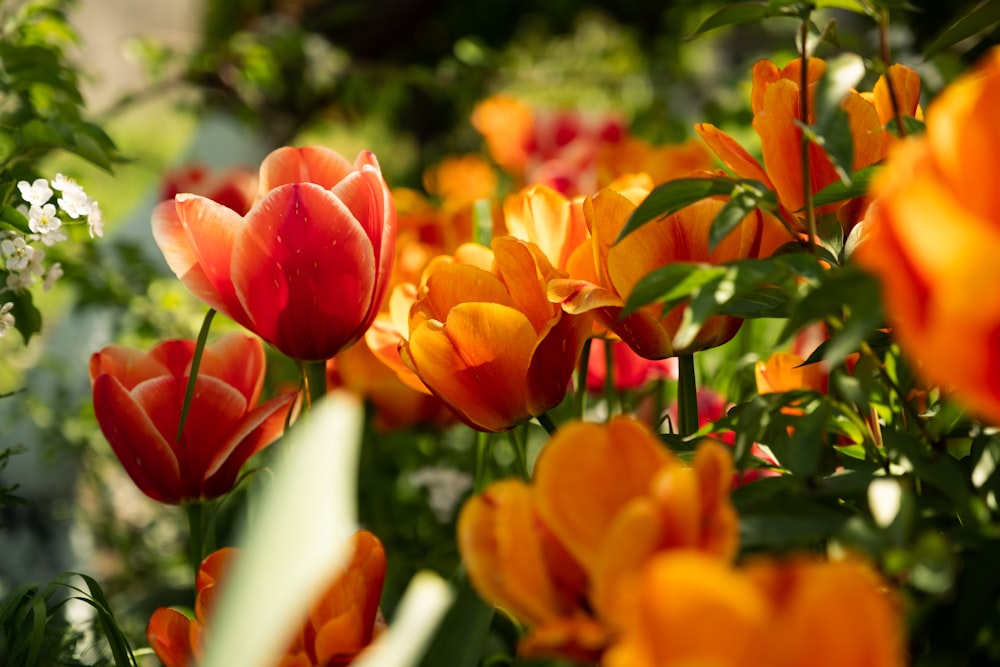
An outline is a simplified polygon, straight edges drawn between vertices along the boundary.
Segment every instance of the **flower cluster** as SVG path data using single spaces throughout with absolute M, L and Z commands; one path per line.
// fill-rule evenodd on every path
M 7 292 L 21 293 L 40 281 L 47 292 L 64 273 L 60 262 L 45 266 L 46 252 L 35 243 L 48 247 L 68 239 L 63 226 L 78 220 L 87 222 L 91 238 L 103 235 L 103 220 L 99 204 L 87 195 L 78 183 L 60 173 L 51 181 L 39 177 L 30 183 L 24 180 L 17 182 L 17 188 L 22 202 L 14 208 L 24 219 L 24 226 L 9 225 L 0 229 L 0 275 L 4 276 L 4 285 L 0 287 L 0 294 Z M 10 312 L 14 306 L 13 302 L 0 303 L 0 338 L 15 325 L 14 315 Z

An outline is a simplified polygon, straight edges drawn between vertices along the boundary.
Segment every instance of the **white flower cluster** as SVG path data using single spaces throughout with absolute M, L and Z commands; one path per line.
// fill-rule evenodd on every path
M 17 187 L 23 202 L 15 208 L 28 219 L 29 234 L 9 228 L 0 229 L 0 275 L 5 274 L 5 284 L 0 287 L 0 292 L 19 292 L 29 288 L 40 279 L 46 292 L 64 274 L 59 262 L 45 267 L 45 251 L 34 244 L 39 243 L 48 247 L 68 239 L 62 225 L 70 221 L 87 221 L 90 237 L 103 236 L 103 220 L 99 204 L 87 195 L 79 184 L 60 173 L 51 181 L 40 178 L 33 182 L 19 181 Z M 5 336 L 6 330 L 14 326 L 15 319 L 11 311 L 13 303 L 0 303 L 0 337 Z
M 462 497 L 473 486 L 473 478 L 467 473 L 447 467 L 427 466 L 410 473 L 408 481 L 415 487 L 425 487 L 428 491 L 428 503 L 437 520 L 442 523 L 447 523 L 454 515 L 458 504 Z

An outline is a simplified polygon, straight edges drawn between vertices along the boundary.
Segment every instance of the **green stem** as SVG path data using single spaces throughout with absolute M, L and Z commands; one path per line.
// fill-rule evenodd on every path
M 189 556 L 196 580 L 200 565 L 206 554 L 206 537 L 207 515 L 204 501 L 194 501 L 184 505 L 189 527 Z
M 480 431 L 476 431 L 476 456 L 474 486 L 474 490 L 477 494 L 481 492 L 485 486 L 486 478 L 486 461 L 492 439 L 493 434 Z
M 614 357 L 613 342 L 605 340 L 604 350 L 605 364 L 605 368 L 604 389 L 609 419 L 620 410 L 614 378 Z
M 699 426 L 699 420 L 696 377 L 693 353 L 678 356 L 678 426 L 679 434 L 685 437 L 697 431 Z
M 307 407 L 311 409 L 313 402 L 319 400 L 325 395 L 327 388 L 327 383 L 326 360 L 322 361 L 300 361 L 300 369 L 305 387 L 305 391 Z
M 584 416 L 586 408 L 587 380 L 589 368 L 589 360 L 593 339 L 588 338 L 583 345 L 577 373 L 577 386 L 575 400 L 576 403 L 574 413 L 578 419 L 582 420 Z
M 519 469 L 520 474 L 525 481 L 530 481 L 531 477 L 527 457 L 527 449 L 526 424 L 516 427 L 510 431 L 511 439 Z
M 177 431 L 175 441 L 179 442 L 182 436 L 194 394 L 198 372 L 212 321 L 216 311 L 210 308 L 205 316 L 197 340 L 193 356 Z
M 801 152 L 803 187 L 803 209 L 806 216 L 807 229 L 809 236 L 809 248 L 815 253 L 814 245 L 817 241 L 817 228 L 812 187 L 812 182 L 810 158 L 810 142 L 804 131 L 801 136 Z M 809 109 L 809 83 L 808 70 L 809 56 L 807 43 L 809 26 L 808 12 L 803 21 L 801 31 L 802 64 L 800 70 L 800 101 L 801 121 L 804 125 L 808 125 Z
M 539 423 L 546 431 L 550 437 L 555 434 L 557 427 L 547 413 L 542 413 L 536 417 Z

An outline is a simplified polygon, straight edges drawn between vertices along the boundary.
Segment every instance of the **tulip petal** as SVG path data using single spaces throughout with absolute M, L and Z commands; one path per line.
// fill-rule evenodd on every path
M 353 215 L 337 197 L 316 185 L 302 183 L 282 186 L 272 191 L 248 214 L 244 233 L 239 236 L 234 247 L 232 267 L 233 281 L 241 303 L 253 319 L 253 330 L 292 358 L 308 360 L 327 359 L 362 335 L 361 323 L 367 318 L 376 277 L 372 244 Z
M 299 396 L 295 391 L 274 398 L 255 408 L 243 417 L 225 443 L 216 450 L 206 464 L 203 475 L 203 489 L 206 497 L 215 497 L 228 491 L 232 486 L 244 464 L 259 451 L 272 443 L 284 433 L 285 425 L 289 420 L 289 411 Z
M 90 378 L 92 382 L 101 375 L 109 375 L 115 377 L 126 390 L 131 390 L 136 384 L 150 378 L 165 374 L 169 371 L 160 361 L 151 355 L 137 349 L 125 346 L 112 344 L 106 346 L 91 356 L 89 367 Z
M 525 393 L 525 379 L 537 339 L 533 326 L 521 312 L 504 305 L 479 302 L 460 304 L 451 309 L 444 325 L 432 320 L 426 321 L 413 330 L 405 347 L 404 362 L 408 360 L 417 374 L 431 390 L 449 405 L 463 420 L 477 428 L 493 431 L 505 430 L 528 417 Z
M 561 316 L 540 342 L 532 355 L 526 381 L 527 391 L 527 408 L 530 414 L 538 415 L 558 405 L 565 397 L 573 373 L 580 359 L 585 341 L 591 336 L 593 328 L 592 317 L 585 315 L 580 316 L 560 313 Z
M 456 263 L 442 264 L 434 269 L 427 278 L 424 293 L 410 312 L 409 330 L 413 329 L 426 319 L 445 321 L 450 311 L 458 305 L 472 301 L 483 303 L 499 304 L 512 308 L 516 307 L 507 287 L 495 274 L 477 267 Z
M 510 236 L 494 238 L 492 244 L 496 260 L 495 270 L 505 285 L 517 309 L 526 315 L 538 334 L 543 334 L 559 316 L 559 308 L 552 305 L 547 298 L 545 285 L 548 279 L 558 275 L 538 248 Z
M 539 513 L 555 535 L 563 542 L 570 554 L 590 572 L 596 567 L 600 545 L 615 515 L 631 499 L 646 493 L 654 476 L 662 466 L 680 464 L 642 424 L 629 418 L 618 417 L 612 420 L 607 426 L 578 422 L 560 428 L 547 444 L 538 458 L 534 472 L 536 497 Z
M 96 378 L 93 388 L 93 401 L 96 418 L 106 438 L 131 479 L 147 495 L 160 502 L 175 504 L 184 499 L 184 488 L 176 455 L 139 402 L 127 391 L 117 379 L 109 375 L 101 375 Z
M 696 131 L 702 139 L 730 171 L 738 177 L 757 180 L 773 190 L 772 182 L 757 160 L 730 136 L 710 123 L 700 123 L 694 126 Z
M 159 608 L 154 611 L 147 626 L 146 635 L 149 644 L 164 667 L 189 667 L 193 661 L 193 655 L 189 636 L 191 621 L 185 615 L 178 611 L 168 608 Z
M 296 183 L 312 183 L 328 190 L 334 186 L 355 170 L 351 163 L 338 153 L 330 149 L 319 146 L 292 147 L 286 146 L 272 151 L 260 165 L 259 198 L 263 198 L 269 192 L 281 186 Z
M 221 337 L 205 346 L 199 369 L 199 375 L 212 376 L 239 391 L 246 399 L 248 405 L 255 405 L 259 399 L 263 386 L 265 374 L 265 356 L 263 346 L 258 338 L 233 331 Z

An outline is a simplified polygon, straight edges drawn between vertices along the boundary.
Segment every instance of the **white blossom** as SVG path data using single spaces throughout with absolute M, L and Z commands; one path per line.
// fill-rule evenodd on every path
M 56 262 L 48 269 L 43 278 L 43 291 L 49 291 L 55 282 L 64 275 L 61 263 Z
M 62 196 L 57 199 L 57 203 L 64 212 L 74 219 L 90 214 L 93 202 L 86 194 L 81 186 L 71 179 L 59 173 L 52 182 L 52 187 L 60 191 Z
M 6 287 L 9 291 L 19 292 L 31 286 L 35 280 L 35 277 L 29 272 L 9 272 L 5 281 Z
M 53 195 L 53 191 L 46 179 L 39 178 L 30 184 L 23 180 L 18 182 L 17 186 L 21 194 L 22 199 L 32 207 L 46 205 Z
M 28 264 L 35 249 L 28 245 L 23 237 L 18 236 L 11 238 L 7 238 L 0 242 L 0 249 L 6 259 L 6 267 L 8 271 L 16 272 L 22 271 Z
M 13 302 L 8 302 L 1 306 L 0 307 L 0 338 L 5 336 L 7 329 L 13 328 L 15 324 L 15 317 L 10 312 L 13 307 Z
M 45 245 L 50 246 L 55 242 L 66 239 L 62 234 L 56 234 L 63 222 L 57 216 L 56 207 L 52 204 L 45 204 L 41 206 L 32 205 L 28 212 L 29 227 L 32 232 L 39 235 L 39 237 Z
M 99 206 L 97 202 L 91 199 L 90 204 L 90 211 L 88 218 L 89 233 L 91 238 L 98 237 L 103 237 L 103 217 Z

